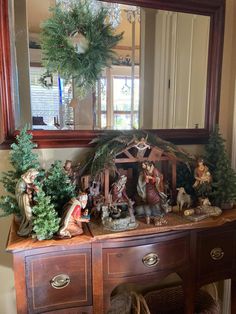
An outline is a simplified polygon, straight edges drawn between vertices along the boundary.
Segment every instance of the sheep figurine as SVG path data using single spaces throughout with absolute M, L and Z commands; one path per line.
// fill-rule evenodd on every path
M 199 205 L 206 207 L 207 206 L 211 206 L 211 203 L 208 198 L 203 198 L 201 204 Z
M 182 210 L 185 205 L 188 209 L 190 207 L 191 203 L 191 198 L 189 194 L 187 194 L 184 187 L 179 187 L 181 188 L 177 188 L 178 192 L 177 197 L 177 204 L 179 211 L 183 211 Z

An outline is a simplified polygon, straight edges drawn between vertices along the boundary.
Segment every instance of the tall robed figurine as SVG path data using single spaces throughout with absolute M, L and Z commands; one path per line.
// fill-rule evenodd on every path
M 35 169 L 31 168 L 25 173 L 24 173 L 18 181 L 16 187 L 15 194 L 16 198 L 21 214 L 22 218 L 21 223 L 19 229 L 17 233 L 20 236 L 29 236 L 32 231 L 32 214 L 33 196 L 34 192 L 37 192 L 37 187 L 34 183 L 35 180 L 39 172 Z
M 88 198 L 87 194 L 83 193 L 81 194 L 80 194 L 78 198 L 73 198 L 65 205 L 65 209 L 61 222 L 61 226 L 58 233 L 60 237 L 71 237 L 82 234 L 83 233 L 82 222 L 89 222 L 90 218 L 89 219 L 89 215 L 82 214 L 82 208 L 83 210 L 86 206 Z
M 152 161 L 145 161 L 141 163 L 142 169 L 139 175 L 137 186 L 137 191 L 139 195 L 143 200 L 144 204 L 136 207 L 136 214 L 141 215 L 145 214 L 147 224 L 150 224 L 150 219 L 153 218 L 154 220 L 154 224 L 157 226 L 167 223 L 165 219 L 163 218 L 164 214 L 162 207 L 163 197 L 167 197 L 163 192 L 163 176 L 161 172 L 157 169 Z

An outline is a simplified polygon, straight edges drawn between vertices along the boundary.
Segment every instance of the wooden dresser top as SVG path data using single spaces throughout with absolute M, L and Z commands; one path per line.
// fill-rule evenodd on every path
M 183 231 L 197 229 L 206 229 L 224 225 L 224 224 L 236 221 L 236 209 L 222 211 L 222 215 L 218 217 L 211 217 L 198 222 L 191 222 L 181 215 L 171 213 L 166 216 L 168 224 L 156 227 L 152 224 L 148 225 L 142 219 L 138 220 L 139 225 L 136 229 L 122 232 L 114 232 L 107 230 L 99 223 L 91 222 L 87 225 L 84 225 L 84 234 L 70 239 L 60 239 L 54 238 L 50 240 L 39 241 L 35 239 L 19 237 L 17 234 L 18 225 L 14 220 L 12 223 L 9 234 L 6 250 L 15 252 L 54 246 L 66 247 L 80 245 L 78 246 L 88 245 L 96 241 L 124 238 L 157 234 L 161 234 L 173 231 Z

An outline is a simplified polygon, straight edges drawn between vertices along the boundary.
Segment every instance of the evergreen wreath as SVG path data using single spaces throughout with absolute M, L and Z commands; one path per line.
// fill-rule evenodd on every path
M 115 53 L 111 50 L 123 38 L 123 33 L 115 35 L 112 26 L 107 21 L 108 10 L 102 6 L 94 11 L 89 0 L 75 2 L 71 1 L 70 7 L 66 10 L 59 4 L 51 8 L 52 16 L 42 24 L 41 44 L 43 56 L 43 64 L 49 73 L 54 73 L 58 72 L 60 76 L 67 81 L 73 78 L 76 85 L 83 94 L 93 87 L 101 75 L 103 69 L 111 63 L 115 58 Z

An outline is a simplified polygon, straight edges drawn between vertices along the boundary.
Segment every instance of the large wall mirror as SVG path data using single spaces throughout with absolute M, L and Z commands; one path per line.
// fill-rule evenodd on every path
M 42 64 L 42 55 L 40 43 L 40 26 L 51 14 L 49 9 L 62 0 L 45 0 L 41 2 L 34 0 L 1 0 L 2 7 L 1 26 L 1 40 L 3 49 L 1 57 L 1 79 L 2 137 L 8 140 L 15 131 L 27 123 L 33 130 L 34 138 L 41 147 L 87 145 L 92 138 L 101 132 L 112 130 L 148 129 L 169 140 L 179 143 L 201 143 L 205 141 L 218 118 L 224 23 L 224 0 L 212 1 L 197 0 L 193 1 L 178 1 L 178 4 L 170 0 L 132 0 L 119 3 L 109 1 L 105 4 L 110 10 L 110 22 L 114 24 L 114 33 L 124 32 L 123 38 L 114 49 L 117 58 L 103 73 L 94 90 L 89 91 L 85 97 L 78 97 L 76 87 L 72 80 L 66 83 L 57 73 L 45 78 L 50 88 L 43 87 L 40 81 L 45 70 Z

